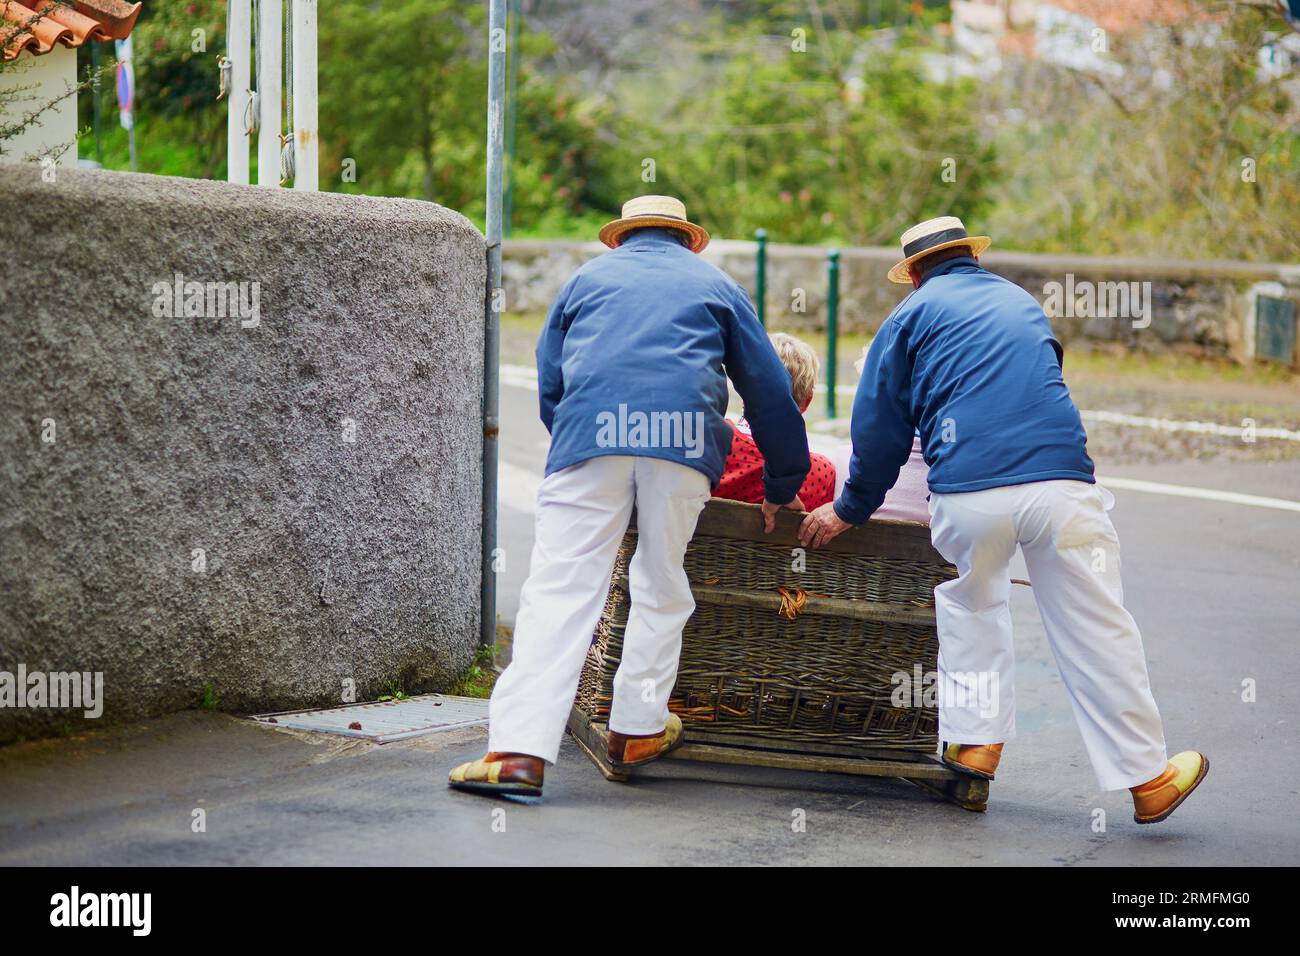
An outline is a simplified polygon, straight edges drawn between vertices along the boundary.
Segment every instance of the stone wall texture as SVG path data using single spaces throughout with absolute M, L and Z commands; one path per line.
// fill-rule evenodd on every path
M 1271 291 L 1300 302 L 1300 265 L 1282 265 L 999 253 L 996 246 L 981 260 L 989 269 L 1021 285 L 1042 302 L 1047 300 L 1054 282 L 1064 291 L 1090 282 L 1098 293 L 1102 283 L 1139 283 L 1137 292 L 1150 302 L 1149 314 L 1107 314 L 1101 303 L 1090 313 L 1077 293 L 1073 300 L 1086 308 L 1063 307 L 1052 316 L 1057 335 L 1067 344 L 1112 343 L 1140 351 L 1179 351 L 1200 356 L 1245 359 L 1252 356 L 1250 291 L 1262 282 L 1275 287 Z M 794 331 L 824 331 L 828 251 L 822 248 L 768 244 L 766 314 L 768 325 Z M 599 242 L 510 240 L 503 247 L 507 307 L 511 312 L 544 313 L 566 278 L 583 262 L 605 250 Z M 912 287 L 887 282 L 886 272 L 900 257 L 895 248 L 843 248 L 840 259 L 840 332 L 872 333 Z M 713 241 L 703 255 L 756 294 L 755 243 L 734 241 Z
M 0 671 L 103 672 L 106 721 L 219 702 L 221 709 L 244 712 L 340 703 L 350 680 L 360 700 L 382 694 L 395 681 L 408 691 L 442 689 L 472 661 L 479 632 L 484 253 L 483 237 L 463 216 L 429 203 L 299 192 L 150 176 L 60 169 L 52 183 L 33 165 L 0 167 L 0 445 Z M 245 283 L 244 312 L 223 317 L 205 297 L 193 300 L 203 315 L 170 315 L 178 273 L 183 283 Z M 84 726 L 80 712 L 0 708 L 0 742 Z

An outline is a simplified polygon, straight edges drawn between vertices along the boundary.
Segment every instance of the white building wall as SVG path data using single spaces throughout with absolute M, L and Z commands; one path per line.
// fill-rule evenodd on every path
M 26 52 L 0 70 L 0 107 L 5 127 L 55 100 L 59 102 L 18 136 L 0 143 L 0 162 L 17 162 L 40 159 L 48 155 L 64 165 L 76 165 L 77 100 L 75 92 L 77 49 L 57 45 L 48 53 L 35 57 Z

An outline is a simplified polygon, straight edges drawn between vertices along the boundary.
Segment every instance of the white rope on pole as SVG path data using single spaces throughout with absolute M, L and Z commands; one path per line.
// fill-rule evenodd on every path
M 258 186 L 278 187 L 280 178 L 282 64 L 281 60 L 282 0 L 259 0 L 258 49 L 258 84 L 260 115 L 258 138 Z
M 292 7 L 291 1 L 283 21 L 285 27 L 284 46 L 284 65 L 282 73 L 284 80 L 284 115 L 281 125 L 280 181 L 279 186 L 291 185 L 294 176 L 293 69 L 293 37 L 294 33 Z

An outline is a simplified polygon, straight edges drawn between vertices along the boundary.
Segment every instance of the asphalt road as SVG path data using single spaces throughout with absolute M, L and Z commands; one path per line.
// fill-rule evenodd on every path
M 977 815 L 934 800 L 903 782 L 667 763 L 648 768 L 630 784 L 607 783 L 567 739 L 541 803 L 492 801 L 446 790 L 446 769 L 482 753 L 485 731 L 474 728 L 381 747 L 281 731 L 217 714 L 190 713 L 70 739 L 0 749 L 0 864 L 66 863 L 257 864 L 496 864 L 541 863 L 825 864 L 1288 865 L 1300 864 L 1300 512 L 1115 489 L 1128 604 L 1143 628 L 1152 681 L 1171 751 L 1194 747 L 1209 753 L 1213 767 L 1202 789 L 1164 825 L 1136 827 L 1127 793 L 1098 792 L 1029 591 L 1014 588 L 1019 736 L 1007 746 L 986 814 Z M 502 619 L 512 621 L 532 539 L 531 500 L 547 449 L 533 393 L 522 384 L 503 388 L 501 539 L 508 559 L 500 590 Z M 1104 475 L 1300 500 L 1300 463 L 1170 461 L 1099 469 Z M 194 833 L 190 822 L 201 807 L 207 831 Z

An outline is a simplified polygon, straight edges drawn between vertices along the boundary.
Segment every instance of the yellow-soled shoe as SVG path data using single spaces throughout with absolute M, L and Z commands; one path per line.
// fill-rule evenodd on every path
M 655 760 L 679 746 L 683 740 L 683 729 L 681 719 L 676 715 L 670 713 L 664 731 L 654 735 L 632 736 L 610 731 L 608 741 L 608 759 L 615 768 L 626 768 L 638 766 Z
M 1164 772 L 1146 783 L 1131 789 L 1134 802 L 1134 821 L 1139 824 L 1157 823 L 1165 819 L 1196 789 L 1208 773 L 1209 761 L 1205 755 L 1196 751 L 1184 751 L 1173 756 L 1169 761 Z
M 484 758 L 459 765 L 450 772 L 448 780 L 449 787 L 470 792 L 498 795 L 531 796 L 541 796 L 544 779 L 545 762 L 540 758 L 522 754 L 488 753 Z
M 1000 760 L 1003 744 L 981 745 L 969 745 L 949 744 L 945 742 L 942 757 L 942 762 L 962 773 L 988 780 L 995 780 L 994 775 Z

